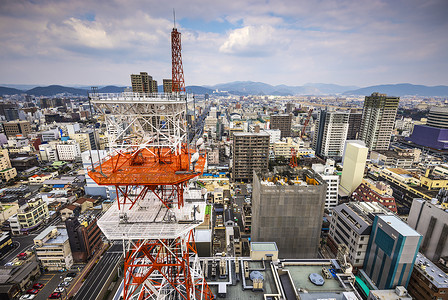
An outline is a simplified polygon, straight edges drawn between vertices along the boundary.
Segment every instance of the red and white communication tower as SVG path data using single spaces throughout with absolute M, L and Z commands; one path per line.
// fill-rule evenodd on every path
M 124 247 L 124 282 L 123 299 L 214 299 L 213 295 L 203 276 L 195 245 L 193 229 L 203 222 L 206 204 L 199 189 L 189 189 L 189 181 L 202 173 L 206 159 L 205 154 L 198 149 L 198 145 L 188 146 L 186 106 L 194 98 L 181 92 L 185 90 L 180 53 L 180 33 L 174 28 L 172 33 L 173 73 L 173 93 L 161 94 L 147 94 L 127 92 L 119 94 L 102 94 L 94 93 L 90 95 L 92 106 L 105 117 L 109 136 L 110 155 L 93 166 L 88 175 L 99 185 L 114 186 L 117 194 L 117 205 L 112 206 L 101 218 L 98 222 L 99 227 L 109 240 L 122 240 Z

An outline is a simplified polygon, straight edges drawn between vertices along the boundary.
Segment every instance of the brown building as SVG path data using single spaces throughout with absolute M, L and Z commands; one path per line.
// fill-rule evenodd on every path
M 347 135 L 347 140 L 357 140 L 361 126 L 362 117 L 362 113 L 356 113 L 350 112 L 349 119 L 349 125 Z
M 253 177 L 253 170 L 260 170 L 264 172 L 268 170 L 269 154 L 269 148 L 270 136 L 266 133 L 255 133 L 235 132 L 233 138 L 233 154 L 232 175 L 233 181 L 252 181 Z
M 292 115 L 293 114 L 278 114 L 274 115 L 270 115 L 270 129 L 279 129 L 281 132 L 281 138 L 288 137 L 292 136 L 291 135 Z
M 164 93 L 171 93 L 172 91 L 172 79 L 163 79 L 163 87 Z
M 17 135 L 21 135 L 25 137 L 27 137 L 30 133 L 31 135 L 31 127 L 29 122 L 27 121 L 12 121 L 10 122 L 2 123 L 4 132 L 8 137 L 16 137 Z
M 381 204 L 393 212 L 397 213 L 397 207 L 395 201 L 395 199 L 392 195 L 393 191 L 387 183 L 373 181 L 369 179 L 363 179 L 362 183 L 358 186 L 352 194 L 350 201 L 365 202 L 377 202 Z
M 93 255 L 94 251 L 102 246 L 101 231 L 97 225 L 97 219 L 95 215 L 91 212 L 78 216 L 80 217 L 72 217 L 68 218 L 65 222 L 69 238 L 70 247 L 73 255 L 74 262 L 85 262 Z
M 132 91 L 138 93 L 156 93 L 158 92 L 157 87 L 157 81 L 153 80 L 152 77 L 145 72 L 140 72 L 140 74 L 131 74 L 131 77 Z
M 415 299 L 422 300 L 431 300 L 435 299 L 440 300 L 448 300 L 448 275 L 441 270 L 433 263 L 422 254 L 418 253 L 417 257 L 416 257 L 412 274 L 409 282 L 408 289 L 409 294 Z

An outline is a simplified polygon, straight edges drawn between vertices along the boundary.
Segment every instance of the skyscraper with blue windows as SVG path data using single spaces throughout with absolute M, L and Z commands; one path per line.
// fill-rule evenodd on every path
M 390 289 L 399 286 L 407 286 L 409 282 L 414 264 L 422 239 L 421 235 L 397 217 L 393 215 L 377 215 L 374 220 L 365 258 L 363 269 L 379 289 Z

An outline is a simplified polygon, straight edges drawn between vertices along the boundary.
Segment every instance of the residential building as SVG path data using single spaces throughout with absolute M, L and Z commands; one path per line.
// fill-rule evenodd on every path
M 368 152 L 368 148 L 354 142 L 349 142 L 351 143 L 347 143 L 344 156 L 344 162 L 342 174 L 340 184 L 342 190 L 349 195 L 361 184 L 364 173 Z
M 8 122 L 2 123 L 4 132 L 5 133 L 7 137 L 15 137 L 18 135 L 22 135 L 20 136 L 27 137 L 30 133 L 31 135 L 31 129 L 30 122 L 26 121 L 12 121 Z
M 378 181 L 374 181 L 367 178 L 363 178 L 361 183 L 355 190 L 350 197 L 351 201 L 366 202 L 378 202 L 396 214 L 397 208 L 395 201 L 395 199 L 392 195 L 393 191 L 389 185 L 383 182 Z
M 330 224 L 329 233 L 327 239 L 327 244 L 334 254 L 336 254 L 338 250 L 338 246 L 342 244 L 346 245 L 349 251 L 348 258 L 353 267 L 358 268 L 362 268 L 372 228 L 373 221 L 376 215 L 386 215 L 392 213 L 378 203 L 350 202 L 336 206 L 332 211 L 332 215 L 330 219 Z
M 270 138 L 270 144 L 272 144 L 280 141 L 281 137 L 281 133 L 280 129 L 263 129 L 265 130 L 261 130 L 261 132 L 265 132 L 265 133 L 269 134 Z M 254 132 L 256 132 L 255 130 Z
M 325 205 L 325 209 L 331 209 L 338 205 L 338 195 L 339 179 L 339 175 L 335 171 L 334 163 L 335 163 L 333 159 L 328 159 L 325 165 L 321 164 L 313 164 L 312 169 L 321 176 L 323 180 L 327 183 L 327 187 Z
M 364 141 L 370 150 L 388 150 L 396 116 L 400 97 L 390 97 L 385 94 L 373 93 L 371 96 L 366 96 L 364 101 L 362 121 L 360 135 L 360 139 Z
M 38 164 L 37 157 L 35 156 L 19 156 L 21 157 L 17 157 L 10 159 L 11 165 L 19 171 L 23 171 L 28 169 L 34 166 L 37 166 Z
M 131 74 L 131 77 L 132 91 L 138 93 L 156 93 L 158 92 L 157 87 L 157 81 L 153 80 L 152 77 L 145 72 L 140 72 L 140 74 Z
M 413 299 L 409 294 L 407 290 L 402 286 L 398 286 L 394 289 L 380 290 L 370 290 L 367 300 L 411 300 Z
M 57 144 L 55 143 L 50 143 L 48 144 L 43 144 L 39 145 L 39 150 L 40 160 L 45 161 L 53 162 L 59 160 L 57 149 Z
M 408 287 L 409 294 L 415 299 L 422 300 L 431 300 L 435 299 L 440 300 L 448 300 L 448 275 L 439 268 L 422 254 L 419 252 L 415 261 L 414 267 Z
M 311 170 L 298 170 L 293 172 L 285 173 L 278 171 L 274 173 L 258 172 L 253 173 L 252 213 L 251 222 L 251 242 L 276 242 L 280 252 L 278 257 L 285 258 L 299 257 L 306 258 L 316 258 L 318 253 L 324 208 L 327 185 L 319 175 Z
M 269 135 L 265 133 L 245 133 L 242 132 L 238 133 L 234 133 L 233 144 L 232 176 L 233 181 L 251 181 L 253 178 L 253 170 L 260 170 L 265 172 L 268 170 L 269 152 Z
M 70 135 L 70 139 L 74 140 L 79 143 L 81 152 L 84 152 L 88 150 L 94 150 L 98 149 L 96 140 L 97 141 L 99 140 L 98 135 L 95 131 L 91 130 L 86 130 L 88 131 L 80 132 L 76 133 L 72 135 Z
M 54 226 L 49 226 L 32 240 L 34 241 L 36 255 L 41 263 L 42 267 L 50 271 L 69 270 L 73 264 L 73 257 L 71 252 L 67 230 L 64 228 L 58 228 Z
M 427 258 L 433 261 L 438 261 L 440 257 L 448 256 L 448 202 L 438 202 L 436 197 L 430 202 L 423 199 L 415 199 L 413 200 L 411 209 L 409 214 L 408 221 L 409 226 L 416 230 L 418 232 L 423 235 L 423 241 L 421 245 L 420 250 Z
M 292 150 L 293 148 L 296 153 L 305 145 L 301 139 L 294 139 L 290 137 L 289 137 L 270 145 L 273 147 L 274 156 L 277 157 L 291 158 Z
M 25 204 L 19 207 L 17 214 L 17 218 L 21 228 L 22 233 L 36 228 L 42 223 L 49 217 L 49 212 L 47 204 L 41 199 L 31 199 Z
M 60 133 L 58 129 L 54 129 L 46 131 L 45 131 L 41 133 L 41 141 L 44 142 L 54 141 L 55 140 L 60 139 Z
M 350 113 L 344 112 L 339 112 L 319 111 L 316 123 L 316 127 L 313 140 L 313 148 L 319 156 L 326 158 L 333 158 L 342 157 L 344 149 L 344 144 L 346 140 L 349 126 L 349 119 Z
M 172 79 L 163 79 L 163 89 L 164 93 L 171 93 L 172 91 Z
M 349 125 L 347 135 L 347 140 L 355 140 L 359 139 L 359 132 L 361 127 L 362 119 L 362 113 L 352 112 L 350 112 L 349 119 Z
M 13 178 L 17 177 L 17 172 L 15 168 L 12 167 L 11 162 L 9 158 L 9 154 L 7 149 L 4 149 L 0 150 L 0 179 L 4 182 L 6 182 Z
M 86 262 L 93 254 L 95 250 L 102 246 L 101 231 L 97 225 L 97 219 L 94 213 L 88 212 L 77 217 L 72 217 L 68 218 L 65 222 L 69 238 L 69 241 L 73 257 L 75 262 Z
M 394 215 L 376 215 L 373 223 L 363 268 L 366 273 L 379 289 L 391 289 L 397 286 L 403 286 L 407 288 L 418 252 L 422 238 L 420 234 Z
M 281 132 L 281 138 L 288 137 L 292 136 L 291 135 L 292 115 L 293 114 L 277 114 L 273 115 L 270 115 L 270 129 L 279 129 Z
M 81 158 L 81 153 L 80 144 L 77 142 L 73 140 L 69 140 L 64 142 L 59 143 L 56 147 L 59 159 L 59 160 L 64 161 L 73 161 L 77 160 Z

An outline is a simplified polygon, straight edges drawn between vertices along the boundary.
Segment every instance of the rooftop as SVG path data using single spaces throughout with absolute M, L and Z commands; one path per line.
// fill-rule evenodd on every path
M 422 254 L 418 253 L 414 264 L 416 269 L 426 277 L 432 284 L 438 288 L 448 288 L 448 275 L 445 273 L 432 262 L 428 259 Z
M 418 232 L 411 228 L 411 227 L 394 215 L 379 215 L 378 218 L 382 220 L 395 230 L 400 234 L 403 236 L 421 236 Z

